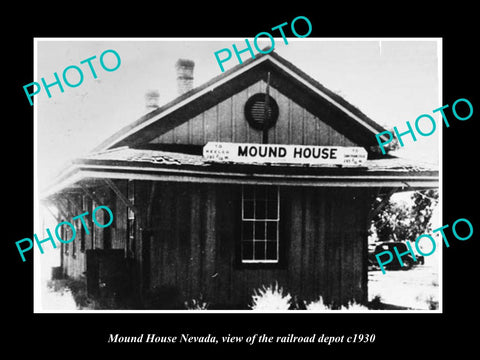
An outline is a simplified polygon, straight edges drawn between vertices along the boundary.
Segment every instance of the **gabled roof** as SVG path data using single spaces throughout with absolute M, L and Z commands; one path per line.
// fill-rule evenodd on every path
M 261 165 L 246 165 L 230 163 L 220 164 L 208 163 L 196 150 L 189 153 L 185 147 L 162 147 L 165 151 L 147 146 L 150 140 L 175 127 L 262 79 L 266 81 L 267 73 L 271 72 L 270 85 L 299 104 L 353 142 L 368 149 L 376 144 L 375 134 L 386 130 L 340 96 L 329 90 L 283 58 L 273 52 L 259 55 L 219 75 L 144 116 L 117 132 L 88 155 L 71 162 L 42 195 L 46 197 L 66 189 L 74 189 L 89 184 L 95 184 L 100 178 L 133 179 L 157 181 L 171 181 L 243 183 L 274 183 L 280 185 L 311 186 L 347 186 L 410 189 L 438 187 L 438 166 L 409 161 L 387 155 L 380 158 L 370 157 L 363 166 L 349 168 L 333 166 L 302 166 L 265 164 Z
M 335 93 L 328 89 L 301 70 L 274 52 L 267 54 L 260 54 L 234 67 L 151 112 L 145 115 L 117 132 L 93 150 L 95 152 L 106 150 L 121 146 L 135 147 L 146 143 L 159 135 L 168 131 L 252 84 L 262 79 L 266 81 L 268 70 L 272 73 L 270 84 L 279 91 L 290 98 L 354 142 L 366 148 L 376 145 L 375 134 L 386 130 L 372 120 L 357 108 Z

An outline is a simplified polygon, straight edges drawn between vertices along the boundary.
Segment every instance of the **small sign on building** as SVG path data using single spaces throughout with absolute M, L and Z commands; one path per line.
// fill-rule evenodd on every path
M 239 143 L 221 142 L 208 142 L 203 149 L 203 156 L 206 161 L 225 163 L 229 162 L 247 164 L 292 164 L 325 165 L 360 166 L 367 160 L 367 152 L 364 148 L 360 147 L 324 146 L 294 145 Z

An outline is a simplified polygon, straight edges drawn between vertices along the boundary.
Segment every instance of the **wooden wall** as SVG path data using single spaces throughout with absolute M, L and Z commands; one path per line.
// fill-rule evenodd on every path
M 349 189 L 321 189 L 290 187 L 281 187 L 281 224 L 282 234 L 281 241 L 285 243 L 286 266 L 282 268 L 263 267 L 251 269 L 236 265 L 236 251 L 239 233 L 240 186 L 175 183 L 157 183 L 157 195 L 154 199 L 151 218 L 149 250 L 143 260 L 150 264 L 146 269 L 148 281 L 147 288 L 162 286 L 176 286 L 186 300 L 198 299 L 201 293 L 204 299 L 226 308 L 248 303 L 253 289 L 276 282 L 300 299 L 310 301 L 322 295 L 328 303 L 342 304 L 354 299 L 360 302 L 367 300 L 367 227 L 368 199 L 361 190 Z
M 209 141 L 239 142 L 262 143 L 262 132 L 250 127 L 244 116 L 244 104 L 250 96 L 259 92 L 265 92 L 266 83 L 262 80 L 252 85 L 220 103 L 151 141 L 151 143 L 189 144 L 194 145 L 203 145 Z M 271 86 L 270 94 L 276 101 L 279 107 L 279 117 L 275 126 L 269 130 L 269 142 L 281 144 L 325 145 L 348 146 L 357 146 L 354 143 L 296 103 Z
M 369 208 L 369 195 L 365 189 L 281 187 L 281 244 L 284 248 L 285 259 L 284 266 L 277 267 L 261 266 L 257 268 L 248 268 L 237 263 L 237 251 L 239 238 L 241 185 L 201 184 L 135 181 L 135 200 L 140 216 L 136 224 L 136 247 L 134 272 L 136 291 L 145 291 L 155 287 L 170 286 L 177 288 L 184 300 L 198 299 L 202 295 L 205 300 L 219 307 L 236 309 L 249 302 L 254 289 L 276 282 L 300 300 L 313 301 L 321 294 L 325 301 L 337 305 L 353 300 L 360 302 L 367 300 L 367 216 Z M 110 193 L 101 199 L 114 212 L 115 220 L 111 227 L 111 241 L 105 241 L 105 232 L 94 226 L 95 238 L 85 242 L 85 250 L 92 248 L 103 248 L 110 242 L 111 248 L 124 249 L 126 237 L 126 207 Z M 70 244 L 68 256 L 64 256 L 64 270 L 70 277 L 80 277 L 85 270 L 85 252 L 80 250 L 80 237 Z M 126 180 L 115 182 L 126 192 Z M 77 247 L 73 258 L 72 246 Z
M 67 217 L 60 221 L 67 221 L 74 224 L 76 229 L 76 235 L 74 240 L 70 243 L 61 245 L 61 250 L 63 253 L 63 270 L 64 274 L 72 278 L 78 278 L 85 275 L 86 267 L 86 250 L 93 249 L 123 249 L 125 245 L 126 215 L 126 207 L 115 197 L 114 197 L 110 190 L 103 187 L 92 188 L 99 203 L 97 203 L 84 193 L 79 191 L 62 194 L 63 201 L 66 205 L 65 199 L 68 199 L 68 206 L 63 207 Z M 100 205 L 105 205 L 109 207 L 114 214 L 114 221 L 111 226 L 104 229 L 93 224 L 92 217 L 93 209 Z M 72 221 L 74 217 L 88 211 L 88 215 L 83 217 L 89 233 L 82 231 L 82 225 L 80 219 Z M 71 238 L 72 234 L 68 226 L 63 226 L 64 231 L 63 239 L 67 240 Z M 103 220 L 104 211 L 98 211 L 96 215 L 99 223 L 105 223 L 109 219 Z M 124 181 L 116 182 L 121 189 L 124 185 Z M 52 233 L 55 229 L 51 229 Z
M 82 198 L 80 194 L 76 193 L 71 193 L 62 197 L 62 208 L 67 217 L 62 217 L 61 221 L 67 221 L 74 224 L 76 233 L 74 240 L 65 245 L 56 239 L 55 238 L 57 244 L 61 244 L 61 249 L 64 253 L 63 260 L 63 269 L 64 273 L 70 277 L 75 278 L 81 277 L 86 268 L 85 259 L 85 247 L 88 247 L 91 242 L 91 234 L 89 235 L 81 231 L 81 225 L 80 220 L 73 222 L 72 218 L 84 212 L 82 204 Z M 73 234 L 70 227 L 68 225 L 64 225 L 58 230 L 63 240 L 68 240 L 72 238 Z M 90 222 L 86 218 L 87 228 L 90 224 L 89 231 L 91 228 Z M 55 237 L 54 227 L 51 230 L 54 237 Z

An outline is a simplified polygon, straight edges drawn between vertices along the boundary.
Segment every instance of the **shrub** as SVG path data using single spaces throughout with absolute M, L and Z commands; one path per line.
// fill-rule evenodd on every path
M 65 292 L 69 291 L 68 287 L 66 285 L 66 280 L 64 279 L 61 279 L 57 280 L 48 280 L 47 283 L 47 289 L 49 289 L 51 291 L 59 293 L 63 295 Z
M 275 311 L 288 310 L 290 309 L 292 297 L 289 293 L 284 293 L 283 289 L 279 287 L 277 281 L 274 285 L 270 285 L 266 288 L 264 284 L 261 289 L 254 290 L 254 294 L 252 296 L 252 305 L 249 307 L 253 310 Z
M 439 308 L 439 303 L 437 297 L 433 295 L 420 294 L 422 295 L 418 295 L 415 299 L 416 303 L 414 307 L 420 309 L 424 309 L 425 307 L 429 310 L 438 310 Z
M 434 296 L 430 295 L 425 301 L 426 301 L 429 310 L 438 310 L 439 306 L 439 302 L 438 301 Z
M 188 310 L 207 310 L 209 305 L 207 302 L 203 301 L 203 298 L 201 294 L 200 297 L 198 300 L 194 299 L 187 301 L 184 302 L 185 308 Z
M 309 303 L 305 302 L 305 306 L 307 310 L 320 312 L 324 311 L 328 311 L 339 308 L 334 306 L 325 304 L 323 299 L 321 295 L 318 299 Z M 364 311 L 369 310 L 369 308 L 361 304 L 359 304 L 355 302 L 350 302 L 345 306 L 341 306 L 339 310 L 358 311 Z
M 370 302 L 369 305 L 369 309 L 378 310 L 382 309 L 383 303 L 382 305 L 382 300 L 381 296 L 377 294 L 373 298 Z
M 342 306 L 340 309 L 340 310 L 357 311 L 365 311 L 369 310 L 369 308 L 361 304 L 359 304 L 355 302 L 349 302 L 346 306 Z
M 86 283 L 86 279 L 83 277 L 77 279 L 67 278 L 64 283 L 65 287 L 69 289 L 73 297 L 78 309 L 81 309 L 90 307 L 92 302 L 90 298 L 87 293 Z
M 324 303 L 322 296 L 319 296 L 319 299 L 311 302 L 309 303 L 305 302 L 305 304 L 306 310 L 322 312 L 320 311 L 326 311 L 330 310 L 330 307 Z

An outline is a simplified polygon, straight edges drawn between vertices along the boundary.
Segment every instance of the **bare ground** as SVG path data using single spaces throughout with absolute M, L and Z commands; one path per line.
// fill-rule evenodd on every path
M 372 301 L 376 296 L 380 297 L 382 303 L 417 310 L 434 310 L 438 309 L 440 296 L 439 277 L 438 267 L 434 264 L 430 265 L 425 264 L 413 268 L 409 270 L 387 270 L 385 275 L 379 270 L 368 271 L 368 283 L 369 301 Z

